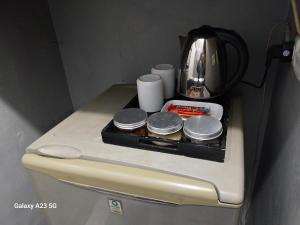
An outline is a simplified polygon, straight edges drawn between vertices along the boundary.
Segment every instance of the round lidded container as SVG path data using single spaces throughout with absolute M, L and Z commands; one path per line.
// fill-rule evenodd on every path
M 118 128 L 123 131 L 131 132 L 140 128 L 144 127 L 147 121 L 147 114 L 145 111 L 138 108 L 127 108 L 120 111 L 116 114 L 115 115 L 113 119 L 113 124 Z M 136 134 L 144 135 L 145 132 L 139 133 L 139 132 Z
M 183 123 L 183 122 L 180 116 L 175 113 L 169 112 L 159 112 L 152 114 L 148 119 L 147 124 L 147 128 L 149 132 L 149 136 L 159 137 L 161 138 L 175 140 L 180 140 L 182 136 L 180 130 L 182 129 Z
M 211 116 L 195 116 L 186 120 L 184 123 L 183 131 L 186 136 L 187 137 L 194 143 L 198 143 L 202 141 L 205 141 L 214 139 L 218 137 L 222 134 L 223 131 L 222 124 L 219 120 Z

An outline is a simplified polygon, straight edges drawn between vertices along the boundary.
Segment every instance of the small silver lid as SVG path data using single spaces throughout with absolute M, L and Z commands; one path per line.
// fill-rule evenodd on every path
M 223 129 L 222 128 L 222 123 L 217 119 L 211 116 L 195 116 L 188 119 L 184 122 L 184 126 L 183 130 L 185 135 L 188 137 L 192 139 L 201 140 L 210 140 L 219 137 L 222 133 Z
M 120 111 L 116 114 L 115 115 L 113 119 L 113 122 L 115 126 L 121 129 L 130 130 L 136 129 L 145 125 L 147 120 L 147 114 L 145 111 L 138 108 L 127 108 Z
M 178 131 L 182 128 L 183 124 L 183 122 L 180 116 L 175 113 L 171 112 L 158 112 L 153 114 L 148 118 L 147 127 L 150 132 L 162 135 L 166 135 L 174 133 Z

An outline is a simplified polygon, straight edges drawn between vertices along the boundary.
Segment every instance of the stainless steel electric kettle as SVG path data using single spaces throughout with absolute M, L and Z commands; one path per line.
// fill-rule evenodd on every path
M 181 61 L 178 76 L 177 93 L 186 97 L 196 99 L 208 99 L 220 96 L 224 94 L 230 90 L 240 81 L 246 70 L 248 65 L 248 49 L 243 39 L 235 31 L 219 28 L 215 28 L 208 26 L 203 26 L 201 27 L 190 31 L 186 37 L 180 36 L 181 48 Z M 228 74 L 228 56 L 226 48 L 227 44 L 231 45 L 237 53 L 236 62 L 237 65 L 234 74 Z

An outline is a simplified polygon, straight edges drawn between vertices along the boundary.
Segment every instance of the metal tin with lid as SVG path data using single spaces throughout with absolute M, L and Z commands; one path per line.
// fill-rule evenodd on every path
M 147 121 L 147 114 L 145 111 L 138 108 L 127 108 L 120 111 L 114 116 L 113 121 L 114 124 L 117 128 L 125 130 L 133 130 L 141 127 L 145 125 Z
M 153 133 L 161 135 L 167 135 L 175 133 L 182 129 L 183 123 L 183 122 L 180 116 L 179 117 L 176 113 L 168 112 L 159 112 L 153 114 L 148 118 L 147 127 L 148 130 Z
M 211 116 L 195 116 L 186 120 L 184 123 L 183 131 L 185 135 L 193 141 L 204 141 L 214 139 L 218 137 L 222 134 L 223 131 L 222 124 L 219 120 Z

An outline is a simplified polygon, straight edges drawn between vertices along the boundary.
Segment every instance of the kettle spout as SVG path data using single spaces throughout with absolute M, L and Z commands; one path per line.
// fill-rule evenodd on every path
M 187 37 L 185 36 L 179 35 L 178 38 L 179 38 L 180 48 L 182 50 L 186 41 Z

